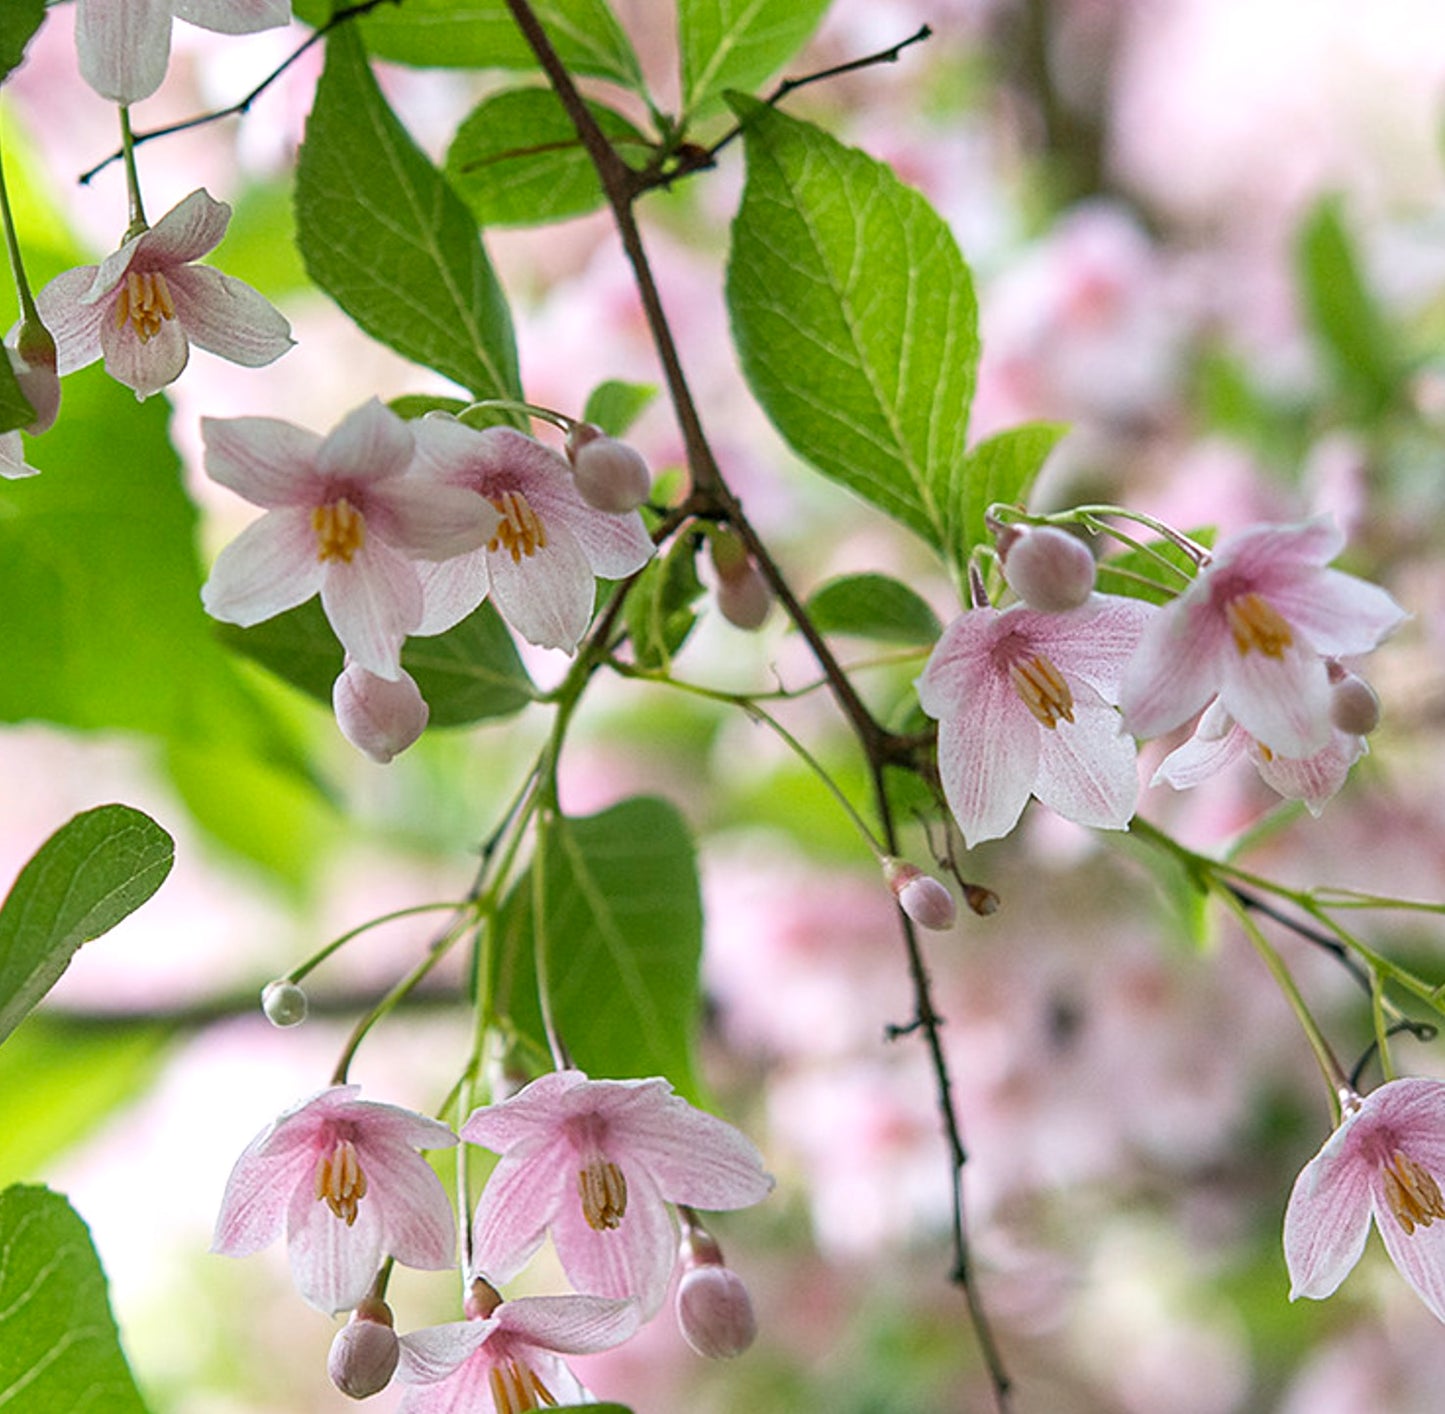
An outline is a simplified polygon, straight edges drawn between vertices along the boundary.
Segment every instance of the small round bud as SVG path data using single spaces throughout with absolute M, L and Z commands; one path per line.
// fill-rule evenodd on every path
M 760 628 L 769 615 L 773 600 L 771 589 L 757 567 L 749 562 L 742 572 L 719 579 L 716 596 L 719 609 L 727 620 L 740 629 L 751 631 Z
M 307 998 L 302 988 L 287 979 L 278 979 L 270 982 L 264 987 L 261 996 L 262 1008 L 268 1020 L 275 1026 L 284 1028 L 297 1025 L 306 1019 L 308 1007 Z
M 1057 527 L 1043 526 L 1024 530 L 1009 544 L 1003 559 L 1004 574 L 1010 586 L 1030 608 L 1046 613 L 1060 613 L 1077 608 L 1086 602 L 1094 588 L 1096 569 L 1094 558 L 1087 545 L 1076 537 Z
M 757 1336 L 757 1325 L 749 1294 L 743 1280 L 732 1269 L 716 1264 L 706 1264 L 687 1270 L 680 1280 L 676 1297 L 676 1314 L 680 1330 L 690 1347 L 700 1355 L 712 1359 L 733 1358 L 747 1349 Z
M 584 500 L 596 509 L 613 514 L 623 514 L 634 510 L 646 501 L 651 489 L 651 474 L 644 459 L 631 447 L 604 434 L 592 424 L 576 424 L 569 435 L 565 449 L 573 466 L 575 483 Z
M 416 741 L 428 723 L 429 709 L 415 682 L 404 670 L 396 681 L 378 677 L 356 664 L 348 662 L 333 688 L 333 705 L 339 729 L 347 740 L 377 763 L 386 764 Z
M 969 883 L 964 885 L 964 895 L 966 904 L 975 915 L 983 917 L 991 916 L 999 910 L 1001 900 L 996 892 L 984 886 Z
M 1348 734 L 1362 736 L 1370 734 L 1378 726 L 1381 713 L 1379 698 L 1367 681 L 1353 673 L 1346 673 L 1333 685 L 1330 704 L 1331 723 L 1339 730 Z
M 333 1341 L 328 1358 L 328 1371 L 333 1384 L 344 1394 L 353 1399 L 365 1399 L 379 1392 L 389 1384 L 398 1364 L 400 1351 L 399 1342 L 392 1325 L 391 1313 L 384 1302 L 369 1300 L 357 1308 L 348 1324 L 339 1331 Z
M 945 885 L 906 861 L 892 860 L 885 867 L 885 876 L 903 912 L 919 926 L 937 931 L 945 931 L 953 926 L 956 918 L 956 905 L 952 895 Z

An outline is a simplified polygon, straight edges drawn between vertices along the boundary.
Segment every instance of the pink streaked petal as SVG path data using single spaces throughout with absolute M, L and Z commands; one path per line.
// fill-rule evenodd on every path
M 368 1180 L 368 1192 L 361 1205 L 374 1204 L 380 1213 L 386 1251 L 404 1265 L 425 1270 L 445 1270 L 455 1265 L 456 1227 L 449 1199 L 439 1179 L 428 1163 L 411 1149 L 378 1141 L 362 1130 L 355 1141 L 358 1161 Z
M 209 615 L 222 621 L 248 627 L 305 602 L 321 588 L 326 568 L 317 558 L 309 511 L 302 508 L 281 508 L 269 511 L 222 549 L 202 590 L 202 601 Z
M 1302 800 L 1313 815 L 1318 816 L 1324 806 L 1342 787 L 1354 762 L 1369 749 L 1365 738 L 1332 730 L 1330 741 L 1322 750 L 1307 758 L 1295 759 L 1257 753 L 1255 763 L 1261 777 L 1272 789 L 1285 798 Z
M 1038 774 L 1042 728 L 1005 679 L 994 673 L 981 678 L 965 707 L 939 722 L 938 767 L 945 795 L 967 847 L 1008 834 L 1014 828 L 1032 791 Z
M 329 1087 L 294 1104 L 280 1114 L 253 1142 L 257 1150 L 267 1156 L 289 1152 L 300 1144 L 316 1152 L 318 1139 L 329 1120 L 342 1116 L 360 1090 L 360 1085 L 350 1084 Z
M 293 1190 L 287 1216 L 288 1253 L 293 1279 L 302 1298 L 318 1310 L 329 1313 L 352 1309 L 366 1294 L 379 1268 L 383 1252 L 382 1213 L 367 1196 L 357 1205 L 355 1222 L 349 1225 L 334 1214 L 326 1202 L 315 1198 L 312 1185 L 304 1182 Z
M 1384 1128 L 1396 1135 L 1412 1157 L 1445 1181 L 1445 1081 L 1413 1077 L 1384 1083 L 1365 1097 L 1363 1110 L 1377 1127 Z
M 449 1376 L 433 1383 L 407 1386 L 396 1414 L 491 1414 L 495 1409 L 489 1385 L 490 1362 L 484 1354 L 463 1363 Z
M 1345 537 L 1331 515 L 1324 514 L 1299 523 L 1254 526 L 1226 537 L 1217 544 L 1206 573 L 1212 576 L 1226 571 L 1248 578 L 1252 589 L 1271 598 L 1281 585 L 1326 564 L 1337 556 L 1344 547 Z
M 922 709 L 931 717 L 941 720 L 963 709 L 968 697 L 982 677 L 991 672 L 990 653 L 1001 634 L 1007 631 L 1008 619 L 990 607 L 965 611 L 950 624 L 932 652 L 916 687 Z
M 1035 615 L 1040 621 L 1032 636 L 1038 647 L 1072 681 L 1086 682 L 1107 702 L 1116 704 L 1123 672 L 1138 648 L 1146 625 L 1159 613 L 1158 607 L 1137 599 L 1095 594 L 1080 608 L 1066 613 Z
M 583 1071 L 574 1068 L 542 1074 L 505 1101 L 476 1109 L 459 1130 L 464 1138 L 500 1153 L 508 1151 L 520 1143 L 547 1140 L 566 1119 L 582 1115 L 597 1115 L 609 1118 L 641 1106 L 657 1106 L 673 1091 L 668 1081 L 659 1078 L 624 1080 L 591 1080 Z
M 419 562 L 416 567 L 419 580 L 422 586 L 424 606 L 422 619 L 414 633 L 423 637 L 443 633 L 470 615 L 487 596 L 490 588 L 487 551 L 483 549 L 442 562 Z
M 347 415 L 325 439 L 315 459 L 318 470 L 326 477 L 358 483 L 369 483 L 399 477 L 406 471 L 414 452 L 414 442 L 409 425 L 374 397 Z
M 400 1382 L 414 1385 L 435 1383 L 446 1379 L 483 1346 L 501 1323 L 495 1318 L 447 1323 L 410 1332 L 400 1337 L 400 1357 L 396 1377 Z
M 283 421 L 262 417 L 220 419 L 205 417 L 201 419 L 207 476 L 261 507 L 304 506 L 311 510 L 324 499 L 324 485 L 313 465 L 322 440 L 318 435 Z M 314 533 L 311 552 L 314 559 Z
M 92 285 L 98 266 L 82 266 L 63 272 L 45 285 L 35 297 L 39 314 L 57 344 L 57 374 L 66 375 L 90 365 L 103 355 L 100 331 L 103 323 L 113 316 L 113 307 L 108 304 L 96 304 L 81 301 Z
M 1183 724 L 1215 695 L 1219 687 L 1219 657 L 1229 645 L 1226 622 L 1200 594 L 1188 593 L 1155 615 L 1144 627 L 1138 648 L 1123 672 L 1118 699 L 1127 732 L 1141 739 L 1155 738 Z
M 630 1299 L 613 1299 L 590 1295 L 525 1297 L 503 1303 L 495 1314 L 502 1330 L 544 1350 L 574 1355 L 595 1353 L 613 1348 L 629 1339 L 638 1328 L 640 1313 L 637 1303 Z
M 147 271 L 160 269 L 169 276 L 172 267 L 191 263 L 215 248 L 222 240 L 231 215 L 230 205 L 213 199 L 205 190 L 198 189 L 188 195 L 156 222 L 153 227 L 138 238 L 134 258 L 135 268 Z
M 495 533 L 500 517 L 488 501 L 467 489 L 406 476 L 377 488 L 368 497 L 368 515 L 378 534 L 413 556 L 435 562 L 457 558 L 484 547 Z
M 480 432 L 443 413 L 430 413 L 410 424 L 415 441 L 418 471 L 427 477 L 466 487 L 477 494 L 492 494 L 487 483 L 488 476 L 493 469 L 493 459 L 488 452 L 489 444 Z
M 402 641 L 420 624 L 422 607 L 421 587 L 413 563 L 375 537 L 370 537 L 349 563 L 331 561 L 326 565 L 321 590 L 322 606 L 340 642 L 356 663 L 376 675 L 395 682 L 401 673 L 399 658 Z
M 1177 790 L 1192 789 L 1223 770 L 1243 753 L 1249 741 L 1247 734 L 1231 722 L 1228 729 L 1221 735 L 1206 731 L 1205 722 L 1218 707 L 1217 702 L 1206 713 L 1195 733 L 1189 740 L 1166 756 L 1155 772 L 1151 784 L 1167 783 Z
M 574 650 L 590 624 L 595 596 L 595 578 L 582 550 L 565 525 L 548 526 L 548 544 L 516 563 L 504 549 L 489 553 L 488 567 L 493 603 L 516 632 L 538 647 Z
M 647 1168 L 662 1194 L 670 1201 L 710 1210 L 728 1210 L 757 1204 L 771 1192 L 774 1182 L 764 1169 L 762 1155 L 738 1129 L 674 1096 L 662 1107 L 654 1106 L 608 1121 L 607 1153 L 619 1162 L 621 1155 Z
M 76 18 L 75 38 L 82 77 L 103 99 L 119 104 L 134 103 L 151 95 L 162 84 L 168 64 L 172 15 L 169 0 L 79 0 Z
M 491 1176 L 477 1206 L 473 1228 L 473 1270 L 495 1284 L 503 1284 L 518 1273 L 540 1244 L 546 1228 L 576 1189 L 578 1167 L 570 1143 L 560 1132 L 547 1144 L 525 1147 L 505 1155 Z M 569 1206 L 580 1206 L 574 1198 Z
M 211 1252 L 237 1257 L 249 1255 L 269 1245 L 281 1234 L 293 1193 L 300 1186 L 310 1187 L 316 1160 L 314 1149 L 303 1144 L 277 1156 L 265 1154 L 260 1147 L 267 1134 L 263 1132 L 241 1153 L 228 1178 L 211 1245 Z
M 1121 732 L 1118 713 L 1102 703 L 1090 703 L 1084 695 L 1089 689 L 1081 684 L 1075 686 L 1075 720 L 1039 732 L 1039 766 L 1033 793 L 1043 803 L 1063 817 L 1093 828 L 1124 829 L 1134 813 L 1139 787 L 1134 740 Z
M 1308 650 L 1295 646 L 1275 659 L 1255 650 L 1241 654 L 1231 646 L 1222 656 L 1219 698 L 1232 717 L 1246 732 L 1278 755 L 1296 758 L 1307 757 L 1324 748 L 1330 737 L 1328 674 L 1324 662 Z
M 593 508 L 582 499 L 566 465 L 560 458 L 554 458 L 561 468 L 542 475 L 528 477 L 523 488 L 528 500 L 549 530 L 556 525 L 564 525 L 580 546 L 595 576 L 610 579 L 622 579 L 641 569 L 653 555 L 654 547 L 639 514 L 634 512 L 621 515 L 611 514 Z
M 410 1149 L 435 1149 L 455 1146 L 459 1139 L 444 1123 L 399 1106 L 373 1101 L 353 1101 L 337 1107 L 336 1117 L 364 1126 L 369 1140 Z
M 1426 1227 L 1418 1226 L 1408 1236 L 1390 1209 L 1380 1184 L 1375 1195 L 1375 1216 L 1386 1250 L 1401 1273 L 1438 1320 L 1445 1321 L 1445 1223 L 1437 1220 Z
M 288 24 L 291 18 L 291 0 L 171 0 L 173 11 L 177 17 L 191 24 L 220 33 L 235 34 L 251 33 Z
M 179 320 L 189 338 L 197 347 L 244 367 L 266 366 L 288 351 L 293 345 L 289 323 L 266 299 L 244 282 L 206 266 L 182 266 L 167 271 L 167 280 Z
M 1285 1216 L 1283 1242 L 1291 1284 L 1291 1301 L 1302 1296 L 1321 1300 L 1333 1293 L 1360 1258 L 1366 1242 L 1372 1212 L 1371 1189 L 1372 1164 L 1366 1155 L 1357 1152 L 1350 1129 L 1362 1119 L 1358 1114 L 1346 1120 L 1296 1178 Z
M 568 490 L 578 499 L 569 464 L 558 452 L 533 438 L 511 428 L 491 427 L 477 433 L 473 454 L 473 475 L 479 475 L 483 484 L 475 488 L 489 496 L 496 496 L 507 490 L 520 490 L 531 501 L 552 505 L 559 493 L 565 497 Z
M 1371 651 L 1403 622 L 1408 615 L 1386 590 L 1360 578 L 1335 570 L 1323 570 L 1273 592 L 1269 601 L 1293 627 L 1300 631 L 1316 651 L 1326 655 L 1347 655 Z
M 189 348 L 183 328 L 177 319 L 166 320 L 149 340 L 142 342 L 129 323 L 117 330 L 112 318 L 101 323 L 100 336 L 107 374 L 132 389 L 141 401 L 178 379 L 188 362 Z

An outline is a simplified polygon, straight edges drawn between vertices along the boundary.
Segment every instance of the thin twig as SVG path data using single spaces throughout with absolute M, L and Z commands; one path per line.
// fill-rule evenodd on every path
M 1232 883 L 1221 881 L 1221 886 L 1242 905 L 1271 919 L 1333 956 L 1368 995 L 1372 992 L 1372 981 L 1368 970 L 1359 963 L 1339 940 L 1327 933 L 1288 914 L 1266 900 Z

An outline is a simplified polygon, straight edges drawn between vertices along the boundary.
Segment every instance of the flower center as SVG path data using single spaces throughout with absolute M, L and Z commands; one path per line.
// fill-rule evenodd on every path
M 317 1201 L 325 1201 L 335 1216 L 345 1221 L 349 1227 L 356 1221 L 358 1205 L 367 1192 L 367 1180 L 361 1168 L 353 1143 L 349 1140 L 338 1140 L 330 1152 L 322 1155 L 318 1162 L 315 1174 L 315 1197 Z
M 627 1187 L 624 1175 L 616 1164 L 599 1157 L 590 1161 L 578 1174 L 578 1188 L 584 1215 L 590 1227 L 597 1231 L 617 1229 L 627 1209 Z
M 128 271 L 115 305 L 114 319 L 116 330 L 123 329 L 129 321 L 138 337 L 144 344 L 159 331 L 164 321 L 175 318 L 176 312 L 165 277 L 161 272 L 142 272 Z
M 514 1358 L 493 1366 L 489 1372 L 489 1381 L 496 1414 L 520 1414 L 546 1407 L 557 1407 L 557 1401 L 533 1370 L 525 1363 Z
M 1055 665 L 1044 655 L 1038 654 L 1024 662 L 1009 664 L 1009 676 L 1016 693 L 1039 722 L 1046 728 L 1055 729 L 1061 719 L 1072 723 L 1074 702 L 1070 688 Z
M 1445 1219 L 1445 1200 L 1435 1179 L 1428 1171 L 1400 1150 L 1382 1167 L 1386 1202 L 1407 1236 L 1411 1235 L 1417 1226 L 1428 1227 L 1436 1219 Z
M 315 508 L 312 515 L 312 524 L 317 543 L 317 557 L 319 561 L 338 560 L 348 564 L 365 543 L 365 521 L 363 513 L 342 496 L 335 501 Z
M 1230 599 L 1225 607 L 1225 614 L 1238 652 L 1242 657 L 1255 649 L 1270 658 L 1280 659 L 1293 642 L 1293 633 L 1287 621 L 1259 594 L 1252 592 Z
M 490 502 L 502 518 L 493 537 L 488 544 L 489 552 L 505 548 L 515 563 L 519 563 L 524 556 L 529 557 L 549 543 L 543 522 L 521 492 L 508 491 Z

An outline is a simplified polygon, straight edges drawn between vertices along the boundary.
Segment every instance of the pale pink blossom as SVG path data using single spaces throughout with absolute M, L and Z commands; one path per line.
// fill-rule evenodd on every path
M 294 607 L 319 592 L 325 613 L 356 668 L 397 683 L 402 678 L 399 656 L 402 640 L 422 625 L 423 593 L 418 559 L 440 560 L 473 550 L 497 530 L 497 515 L 486 502 L 468 492 L 410 473 L 414 444 L 409 426 L 374 398 L 347 416 L 327 437 L 269 418 L 202 419 L 206 469 L 211 478 L 267 511 L 222 551 L 201 594 L 206 608 L 216 618 L 247 627 Z
M 74 372 L 104 357 L 106 371 L 143 399 L 176 380 L 187 364 L 191 344 L 248 368 L 268 365 L 291 348 L 290 326 L 283 316 L 249 285 L 210 267 L 193 264 L 221 243 L 232 209 L 197 189 L 141 234 L 132 236 L 98 266 L 78 266 L 52 279 L 36 296 L 36 306 L 56 341 L 59 374 Z
M 1445 1321 L 1445 1220 L 1445 1203 L 1439 1183 L 1445 1176 L 1445 1082 L 1414 1078 L 1387 1082 L 1365 1096 L 1346 1095 L 1342 1123 L 1302 1171 L 1293 1188 L 1284 1222 L 1284 1249 L 1291 1282 L 1291 1297 L 1325 1298 L 1333 1293 L 1363 1254 L 1372 1216 L 1387 1250 L 1398 1269 L 1437 1318 Z
M 1330 738 L 1330 682 L 1326 658 L 1369 651 L 1400 623 L 1405 614 L 1385 590 L 1327 566 L 1343 548 L 1343 537 L 1327 517 L 1298 524 L 1256 527 L 1225 538 L 1184 594 L 1165 607 L 1145 631 L 1137 654 L 1125 673 L 1120 701 L 1128 729 L 1141 738 L 1156 737 L 1184 723 L 1217 694 L 1229 716 L 1277 755 L 1301 760 L 1325 748 Z
M 1002 612 L 985 606 L 966 611 L 947 627 L 917 684 L 921 708 L 939 722 L 938 769 L 946 798 L 967 846 L 1005 835 L 1015 826 L 1031 793 L 1062 816 L 1088 826 L 1121 829 L 1133 815 L 1138 789 L 1135 745 L 1122 731 L 1115 706 L 1120 677 L 1154 609 L 1143 601 L 1095 595 L 1083 607 L 1064 613 L 1043 613 L 1018 604 Z
M 475 1271 L 494 1283 L 509 1281 L 535 1252 L 549 1228 L 562 1266 L 576 1289 L 604 1296 L 637 1296 L 646 1319 L 655 1313 L 665 1295 L 678 1243 L 669 1202 L 705 1209 L 734 1209 L 760 1202 L 773 1187 L 756 1148 L 737 1129 L 681 1100 L 664 1079 L 594 1081 L 575 1069 L 544 1075 L 504 1102 L 476 1110 L 461 1128 L 462 1137 L 502 1155 L 479 1203 L 472 1232 Z
M 445 415 L 429 414 L 415 425 L 418 465 L 434 478 L 473 493 L 496 514 L 494 534 L 482 548 L 426 572 L 426 614 L 419 634 L 437 634 L 459 622 L 489 595 L 499 612 L 523 638 L 541 647 L 575 650 L 592 618 L 597 578 L 622 579 L 639 570 L 653 554 L 653 545 L 638 513 L 613 514 L 595 509 L 582 499 L 565 458 L 541 443 L 510 428 L 494 427 L 479 431 Z
M 416 741 L 424 730 L 429 719 L 429 709 L 414 679 L 403 669 L 395 680 L 380 677 L 355 663 L 347 663 L 333 687 L 333 707 L 339 729 L 349 742 L 379 764 L 387 764 Z
M 444 1270 L 454 1263 L 455 1226 L 448 1198 L 436 1174 L 417 1151 L 455 1145 L 457 1137 L 443 1124 L 394 1105 L 358 1100 L 359 1085 L 332 1086 L 287 1111 L 254 1138 L 237 1161 L 227 1182 L 211 1250 L 239 1258 L 264 1248 L 285 1230 L 292 1274 L 302 1297 L 325 1313 L 354 1308 L 366 1295 L 384 1257 L 389 1255 L 405 1265 L 430 1270 Z

